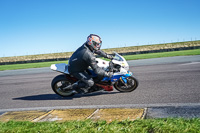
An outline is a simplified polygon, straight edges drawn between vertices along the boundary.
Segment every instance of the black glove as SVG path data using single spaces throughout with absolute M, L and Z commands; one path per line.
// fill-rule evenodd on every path
M 105 77 L 107 77 L 111 78 L 113 76 L 113 72 L 106 72 Z
M 113 59 L 113 56 L 112 55 L 108 55 L 107 53 L 107 58 L 109 59 Z

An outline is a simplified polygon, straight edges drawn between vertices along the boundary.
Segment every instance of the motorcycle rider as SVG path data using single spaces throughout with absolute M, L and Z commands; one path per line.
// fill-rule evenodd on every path
M 71 87 L 79 93 L 87 93 L 90 87 L 94 86 L 94 82 L 92 78 L 88 73 L 86 70 L 87 70 L 89 66 L 92 68 L 95 73 L 96 74 L 97 74 L 99 78 L 108 77 L 110 77 L 114 74 L 111 72 L 107 72 L 98 66 L 95 59 L 96 59 L 94 53 L 104 57 L 105 58 L 111 59 L 114 58 L 110 55 L 109 55 L 101 50 L 100 50 L 102 43 L 101 39 L 98 35 L 92 34 L 91 34 L 87 37 L 87 41 L 73 53 L 69 60 L 69 65 L 68 69 L 69 73 L 78 79 L 79 81 L 70 86 Z

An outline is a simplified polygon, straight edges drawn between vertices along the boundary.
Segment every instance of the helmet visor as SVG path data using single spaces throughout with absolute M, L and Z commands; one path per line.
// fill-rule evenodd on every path
M 102 43 L 98 43 L 93 41 L 93 45 L 99 50 L 100 50 Z

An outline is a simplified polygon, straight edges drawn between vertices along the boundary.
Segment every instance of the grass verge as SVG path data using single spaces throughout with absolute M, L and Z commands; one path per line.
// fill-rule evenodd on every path
M 67 63 L 69 61 L 53 61 L 51 62 L 47 62 L 33 63 L 19 64 L 5 65 L 0 65 L 0 71 L 7 70 L 12 70 L 21 69 L 36 68 L 46 67 L 50 67 L 51 64 L 63 63 Z
M 196 55 L 200 55 L 200 49 L 197 49 L 193 50 L 186 50 L 178 51 L 168 52 L 154 53 L 144 54 L 132 55 L 128 55 L 124 56 L 126 60 L 135 60 L 142 59 L 157 58 L 166 57 L 181 56 Z
M 190 50 L 176 51 L 170 52 L 154 53 L 144 54 L 132 55 L 128 55 L 124 56 L 126 60 L 131 60 L 146 59 L 153 58 L 168 57 L 179 56 L 196 55 L 200 55 L 200 49 L 196 49 L 194 50 Z M 67 63 L 67 61 L 52 61 L 54 62 L 49 62 L 33 63 L 20 64 L 6 65 L 0 65 L 0 71 L 7 70 L 23 69 L 32 68 L 48 67 L 52 64 L 61 63 Z
M 104 51 L 108 53 L 112 53 L 112 51 L 115 51 L 119 53 L 136 52 L 146 51 L 157 50 L 165 49 L 180 48 L 185 48 L 189 47 L 200 46 L 200 40 L 196 40 L 198 41 L 194 41 L 178 42 L 171 43 L 159 44 L 148 45 L 136 46 L 123 47 L 113 48 L 103 49 Z M 74 52 L 64 52 L 60 53 L 52 53 L 46 54 L 30 55 L 22 56 L 4 57 L 0 57 L 0 62 L 9 62 L 26 61 L 35 60 L 52 59 L 65 58 L 69 58 L 72 54 Z
M 200 131 L 200 118 L 187 119 L 179 118 L 166 118 L 162 119 L 151 119 L 141 120 L 131 121 L 127 120 L 119 122 L 120 121 L 116 121 L 109 123 L 105 121 L 97 121 L 95 122 L 90 120 L 80 121 L 71 121 L 59 123 L 57 122 L 40 122 L 36 123 L 30 122 L 21 122 L 11 121 L 3 123 L 4 122 L 0 122 L 0 132 L 13 133 L 15 132 L 22 133 L 28 132 L 35 133 L 43 132 L 48 133 L 56 133 L 54 132 L 64 133 L 68 132 L 73 133 L 89 133 L 93 132 L 114 133 L 130 132 L 141 133 L 163 133 L 167 132 L 180 133 L 186 133 L 190 132 L 192 133 L 196 133 Z

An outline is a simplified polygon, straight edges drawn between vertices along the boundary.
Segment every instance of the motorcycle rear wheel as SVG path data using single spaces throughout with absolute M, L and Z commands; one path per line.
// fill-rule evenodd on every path
M 68 86 L 69 85 L 73 84 L 73 82 L 67 79 L 65 75 L 59 75 L 57 76 L 52 80 L 51 85 L 53 91 L 57 94 L 63 97 L 69 97 L 74 95 L 74 93 L 72 89 L 66 90 L 63 89 L 63 88 Z
M 126 78 L 127 82 L 126 84 L 124 83 L 120 80 L 117 81 L 114 85 L 114 86 L 118 91 L 123 92 L 132 92 L 133 91 L 138 87 L 139 83 L 139 82 L 135 77 L 131 76 Z

